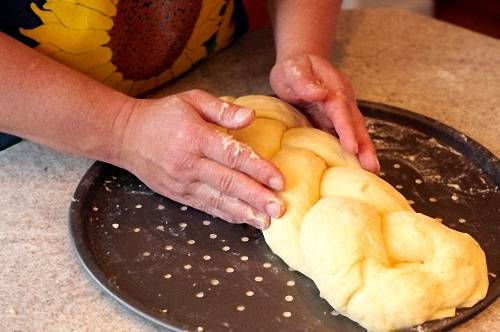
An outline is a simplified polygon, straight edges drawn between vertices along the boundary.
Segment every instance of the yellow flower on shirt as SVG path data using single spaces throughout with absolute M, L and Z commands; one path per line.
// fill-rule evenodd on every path
M 194 63 L 208 55 L 207 45 L 213 38 L 216 46 L 215 51 L 227 45 L 233 37 L 235 27 L 232 19 L 234 8 L 234 0 L 207 0 L 167 2 L 163 1 L 117 0 L 47 0 L 41 8 L 32 2 L 31 9 L 41 20 L 42 24 L 32 29 L 19 29 L 22 34 L 38 42 L 37 50 L 106 84 L 130 95 L 136 95 L 144 92 L 167 81 L 191 68 Z

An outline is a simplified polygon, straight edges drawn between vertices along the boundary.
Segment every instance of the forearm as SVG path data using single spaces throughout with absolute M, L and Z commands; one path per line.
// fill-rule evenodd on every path
M 340 10 L 341 0 L 319 0 L 315 1 L 301 0 L 272 0 L 270 3 L 270 14 L 273 24 L 277 56 L 276 61 L 291 57 L 297 54 L 305 52 L 325 57 L 329 56 L 333 40 L 336 21 Z
M 121 137 L 121 132 L 127 120 L 125 110 L 130 102 L 130 98 L 73 70 L 62 65 L 5 35 L 0 32 L 0 131 L 17 135 L 51 147 L 60 151 L 73 153 L 110 162 L 116 163 Z

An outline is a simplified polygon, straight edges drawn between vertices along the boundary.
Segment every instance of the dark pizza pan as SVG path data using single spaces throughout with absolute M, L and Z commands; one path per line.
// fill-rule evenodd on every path
M 267 246 L 260 231 L 244 225 L 233 225 L 155 194 L 129 172 L 97 161 L 87 172 L 76 189 L 70 211 L 70 228 L 76 253 L 86 270 L 108 294 L 134 312 L 161 326 L 174 331 L 364 331 L 359 325 L 337 314 L 320 296 L 312 281 L 287 267 Z M 490 284 L 487 297 L 472 308 L 458 310 L 456 317 L 428 322 L 408 330 L 429 331 L 445 330 L 470 318 L 493 302 L 500 294 L 500 214 L 500 160 L 486 149 L 460 132 L 429 118 L 398 108 L 367 102 L 360 102 L 360 108 L 367 118 L 368 127 L 378 151 L 382 167 L 381 176 L 403 193 L 417 211 L 441 219 L 449 227 L 472 235 L 486 252 Z

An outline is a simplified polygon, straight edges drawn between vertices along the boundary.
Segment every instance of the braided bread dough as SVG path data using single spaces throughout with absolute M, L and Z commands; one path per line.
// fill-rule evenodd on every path
M 313 128 L 301 113 L 289 105 L 275 98 L 255 95 L 236 98 L 224 97 L 224 99 L 255 110 L 256 118 L 251 125 L 243 129 L 229 132 L 237 140 L 247 144 L 258 154 L 274 163 L 286 177 L 286 188 L 279 195 L 287 205 L 286 213 L 280 218 L 273 219 L 270 227 L 263 232 L 267 245 L 291 267 L 311 278 L 320 290 L 320 294 L 339 312 L 357 322 L 368 330 L 387 331 L 408 327 L 430 320 L 454 316 L 456 308 L 472 306 L 485 297 L 488 283 L 485 253 L 470 235 L 450 229 L 434 219 L 413 211 L 405 198 L 387 182 L 360 167 L 356 158 L 342 149 L 337 139 L 331 135 Z

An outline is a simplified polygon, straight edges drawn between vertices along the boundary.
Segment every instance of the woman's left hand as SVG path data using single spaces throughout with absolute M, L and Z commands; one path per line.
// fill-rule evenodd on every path
M 377 174 L 380 168 L 375 149 L 368 134 L 362 115 L 357 106 L 354 91 L 347 77 L 334 67 L 326 58 L 312 54 L 302 53 L 278 61 L 274 66 L 270 75 L 270 82 L 273 89 L 280 98 L 297 105 L 304 107 L 315 125 L 324 130 L 330 132 L 335 131 L 338 135 L 342 146 L 347 150 L 357 155 L 362 167 Z

